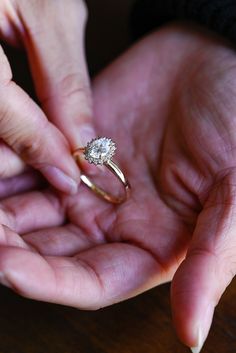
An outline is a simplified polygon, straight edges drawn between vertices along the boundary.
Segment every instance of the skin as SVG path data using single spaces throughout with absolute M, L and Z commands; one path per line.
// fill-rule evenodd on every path
M 172 281 L 171 298 L 174 322 L 180 339 L 190 347 L 201 346 L 209 331 L 215 306 L 235 274 L 235 235 L 236 135 L 236 111 L 234 100 L 236 89 L 236 58 L 234 50 L 225 43 L 196 28 L 185 25 L 172 25 L 156 32 L 145 38 L 128 51 L 96 78 L 94 85 L 95 126 L 98 135 L 110 136 L 118 145 L 117 161 L 126 173 L 132 186 L 131 199 L 119 206 L 113 206 L 99 199 L 82 184 L 76 196 L 66 196 L 52 189 L 29 192 L 3 200 L 1 204 L 0 261 L 1 281 L 22 295 L 31 298 L 69 305 L 83 309 L 95 309 L 127 299 L 164 282 Z
M 84 33 L 87 17 L 87 10 L 82 0 L 50 0 L 1 0 L 0 7 L 0 39 L 11 45 L 23 48 L 26 52 L 30 67 L 40 107 L 18 86 L 14 83 L 10 66 L 7 57 L 0 46 L 0 65 L 1 69 L 0 86 L 0 156 L 1 160 L 0 173 L 1 178 L 10 177 L 21 173 L 25 168 L 25 162 L 37 169 L 44 175 L 53 186 L 66 193 L 77 193 L 80 177 L 78 168 L 70 152 L 83 145 L 94 133 L 91 123 L 92 109 L 90 85 L 84 52 Z

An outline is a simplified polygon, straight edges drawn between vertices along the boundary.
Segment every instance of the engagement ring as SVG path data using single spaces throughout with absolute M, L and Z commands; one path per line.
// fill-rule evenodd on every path
M 97 137 L 89 142 L 86 147 L 78 148 L 73 154 L 81 169 L 81 162 L 80 157 L 82 152 L 84 155 L 86 160 L 90 163 L 96 165 L 103 165 L 109 169 L 118 179 L 122 184 L 124 188 L 124 194 L 116 196 L 107 192 L 100 187 L 93 183 L 87 175 L 81 174 L 81 179 L 85 185 L 89 187 L 95 193 L 107 201 L 115 204 L 119 204 L 125 201 L 129 197 L 130 189 L 130 185 L 127 179 L 121 169 L 116 165 L 112 159 L 115 153 L 116 149 L 116 145 L 110 138 L 104 137 Z

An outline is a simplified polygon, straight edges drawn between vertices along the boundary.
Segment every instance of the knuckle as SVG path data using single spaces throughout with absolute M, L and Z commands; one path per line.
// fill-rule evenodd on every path
M 36 160 L 40 159 L 42 152 L 41 152 L 43 145 L 41 142 L 41 138 L 35 134 L 31 134 L 28 130 L 27 132 L 23 132 L 20 128 L 15 127 L 11 127 L 6 130 L 4 135 L 4 139 L 11 147 L 22 159 L 27 161 L 28 162 L 32 162 Z M 8 113 L 5 113 L 4 118 L 4 123 L 5 125 L 8 119 L 7 116 Z M 3 119 L 3 116 L 0 117 Z
M 75 95 L 82 95 L 86 97 L 87 98 L 91 98 L 91 90 L 89 84 L 85 82 L 85 81 L 82 74 L 78 72 L 74 73 L 68 74 L 66 76 L 62 78 L 59 84 L 62 93 L 65 99 L 66 98 Z
M 45 145 L 42 140 L 41 133 L 40 134 L 35 131 L 22 131 L 22 129 L 18 129 L 20 131 L 14 130 L 12 134 L 8 134 L 8 138 L 7 141 L 15 152 L 22 158 L 22 160 L 26 162 L 35 166 L 37 165 L 41 165 L 46 158 L 46 154 Z
M 44 149 L 43 144 L 41 140 L 41 137 L 36 135 L 37 136 L 28 136 L 24 138 L 20 137 L 21 138 L 15 138 L 15 140 L 12 144 L 13 149 L 17 151 L 17 152 L 21 157 L 22 159 L 35 166 L 36 164 L 38 165 L 43 163 Z
M 67 101 L 69 100 L 76 103 L 81 107 L 86 107 L 86 115 L 90 116 L 92 111 L 92 97 L 91 88 L 88 82 L 84 78 L 83 74 L 79 72 L 67 74 L 66 75 L 58 79 L 55 90 L 49 94 L 40 97 L 41 104 L 44 106 L 50 105 L 51 103 L 53 104 L 57 101 L 59 97 L 63 101 Z

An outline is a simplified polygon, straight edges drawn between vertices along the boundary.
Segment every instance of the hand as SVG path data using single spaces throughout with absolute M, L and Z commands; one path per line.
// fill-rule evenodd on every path
M 0 87 L 0 156 L 1 160 L 0 177 L 8 177 L 20 173 L 25 167 L 22 159 L 27 163 L 40 170 L 56 188 L 68 192 L 76 192 L 79 180 L 79 171 L 71 156 L 71 150 L 84 144 L 84 139 L 86 140 L 94 134 L 91 124 L 91 100 L 88 75 L 84 53 L 84 30 L 87 14 L 86 8 L 82 0 L 59 1 L 35 0 L 31 1 L 23 0 L 2 0 L 0 6 L 1 23 L 0 28 L 0 39 L 17 46 L 23 46 L 27 53 L 38 99 L 44 112 L 27 96 L 25 92 L 12 81 L 12 73 L 7 59 L 2 49 L 0 51 L 0 66 L 1 70 Z M 69 145 L 59 132 L 48 120 L 59 128 L 69 142 Z
M 219 41 L 203 32 L 184 26 L 175 25 L 161 30 L 144 39 L 112 65 L 96 79 L 94 86 L 96 127 L 99 134 L 112 137 L 117 143 L 119 164 L 126 171 L 132 186 L 132 197 L 122 205 L 115 207 L 100 200 L 82 185 L 77 196 L 65 196 L 53 191 L 35 192 L 6 199 L 1 205 L 1 230 L 0 267 L 2 282 L 27 297 L 60 303 L 86 309 L 94 309 L 126 299 L 159 284 L 172 280 L 172 302 L 175 325 L 180 338 L 190 347 L 201 346 L 206 337 L 211 324 L 214 308 L 223 292 L 235 274 L 235 239 L 234 235 L 235 191 L 235 125 L 236 59 L 234 51 Z

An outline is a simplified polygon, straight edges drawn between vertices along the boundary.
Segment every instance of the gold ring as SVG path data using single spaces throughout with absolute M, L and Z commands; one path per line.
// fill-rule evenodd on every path
M 114 204 L 119 204 L 127 200 L 130 194 L 130 185 L 128 180 L 123 173 L 120 168 L 116 165 L 112 159 L 115 153 L 116 149 L 116 145 L 110 138 L 104 137 L 97 137 L 89 142 L 85 147 L 79 148 L 74 151 L 73 155 L 81 169 L 81 162 L 80 157 L 82 152 L 86 160 L 90 163 L 96 165 L 103 165 L 109 169 L 118 179 L 122 184 L 124 188 L 124 194 L 116 196 L 107 192 L 100 187 L 93 183 L 87 175 L 81 174 L 81 179 L 85 185 L 91 189 L 95 193 L 107 201 Z

